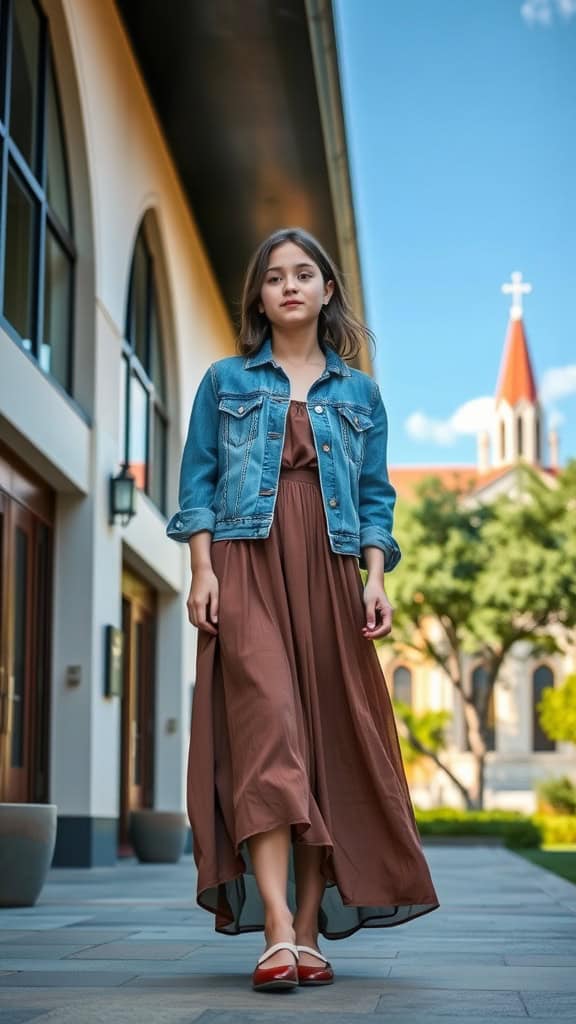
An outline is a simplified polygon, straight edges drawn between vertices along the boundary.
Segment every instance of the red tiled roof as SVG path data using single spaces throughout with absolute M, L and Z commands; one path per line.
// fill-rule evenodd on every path
M 473 491 L 478 491 L 516 468 L 517 464 L 510 464 L 496 468 L 494 466 L 481 474 L 476 467 L 466 466 L 430 466 L 408 467 L 390 467 L 389 472 L 390 481 L 397 491 L 398 497 L 410 500 L 415 498 L 417 484 L 427 477 L 433 476 L 439 478 L 444 486 L 465 489 L 469 488 Z M 538 467 L 540 472 L 547 476 L 555 476 L 558 471 L 550 467 Z
M 497 400 L 505 399 L 512 407 L 522 399 L 526 399 L 532 402 L 536 401 L 537 394 L 527 342 L 522 319 L 511 319 L 502 362 L 497 390 Z

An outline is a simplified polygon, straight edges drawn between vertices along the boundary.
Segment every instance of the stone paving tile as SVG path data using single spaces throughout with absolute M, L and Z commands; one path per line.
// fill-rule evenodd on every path
M 133 936 L 131 932 L 125 929 L 121 931 L 109 931 L 76 928 L 72 929 L 62 928 L 43 931 L 33 935 L 29 930 L 25 932 L 20 931 L 7 933 L 0 928 L 0 937 L 2 945 L 6 941 L 16 944 L 30 944 L 37 945 L 57 943 L 63 945 L 75 946 L 79 948 L 90 945 L 94 945 L 109 941 L 120 940 Z
M 548 988 L 553 991 L 560 991 L 576 993 L 576 976 L 572 968 L 552 966 L 540 969 L 536 972 L 530 967 L 492 965 L 487 967 L 470 964 L 465 968 L 461 965 L 451 969 L 449 964 L 442 967 L 426 965 L 402 965 L 397 962 L 390 969 L 390 980 L 397 983 L 401 980 L 413 988 L 444 988 L 461 990 L 472 989 L 495 990 L 535 990 Z M 356 969 L 355 974 L 361 973 Z
M 377 1012 L 386 1015 L 400 1011 L 404 1013 L 421 1014 L 427 1018 L 431 1017 L 435 1018 L 448 1017 L 463 1019 L 470 1017 L 474 1019 L 479 1016 L 498 1018 L 503 1017 L 527 1018 L 527 1012 L 518 992 L 491 992 L 483 990 L 472 990 L 455 992 L 447 990 L 424 989 L 419 991 L 409 992 L 397 990 L 384 992 L 378 1003 Z
M 0 1024 L 27 1024 L 30 1022 L 38 1020 L 44 1016 L 45 1011 L 42 1009 L 25 1009 L 7 1010 L 0 1008 Z
M 141 942 L 107 942 L 98 946 L 92 946 L 79 952 L 69 953 L 69 958 L 81 960 L 87 959 L 150 960 L 178 960 L 193 952 L 198 948 L 199 944 L 166 941 L 162 942 Z M 2 954 L 0 945 L 0 960 Z
M 69 924 L 86 922 L 87 918 L 86 915 L 78 916 L 68 916 L 63 919 L 55 915 L 48 916 L 39 914 L 35 916 L 30 916 L 18 915 L 14 913 L 0 912 L 0 929 L 16 930 L 43 930 L 59 928 Z
M 11 987 L 47 987 L 52 988 L 97 986 L 102 988 L 119 986 L 131 981 L 135 978 L 135 974 L 123 973 L 116 971 L 81 971 L 73 972 L 61 970 L 35 970 L 31 969 L 7 975 L 0 976 L 0 988 Z M 56 961 L 52 966 L 57 967 L 60 962 Z
M 18 960 L 26 965 L 29 962 L 35 960 L 58 960 L 69 956 L 74 947 L 67 945 L 57 945 L 49 944 L 33 945 L 9 944 L 0 944 L 0 964 L 9 961 Z
M 564 1020 L 569 1020 L 573 1022 L 576 1020 L 576 992 L 572 993 L 544 991 L 522 991 L 521 995 L 531 1019 L 536 1016 L 547 1017 L 549 1021 Z
M 566 956 L 559 954 L 540 955 L 536 954 L 528 955 L 516 955 L 505 955 L 504 959 L 507 965 L 532 966 L 553 966 L 572 967 L 576 968 L 576 955 Z

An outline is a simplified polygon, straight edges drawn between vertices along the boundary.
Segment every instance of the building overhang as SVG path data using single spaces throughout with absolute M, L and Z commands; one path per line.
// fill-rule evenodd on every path
M 301 226 L 315 235 L 340 264 L 356 314 L 364 316 L 362 288 L 348 160 L 333 13 L 331 0 L 251 0 L 250 4 L 229 0 L 169 0 L 115 0 L 233 322 L 237 323 L 244 270 L 250 255 L 265 235 L 282 226 Z M 356 364 L 371 372 L 370 355 L 365 351 Z

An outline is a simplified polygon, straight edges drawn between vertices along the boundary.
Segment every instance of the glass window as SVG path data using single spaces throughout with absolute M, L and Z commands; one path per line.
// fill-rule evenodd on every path
M 60 111 L 58 105 L 55 80 L 53 70 L 51 66 L 48 77 L 47 104 L 47 174 L 46 190 L 49 204 L 64 226 L 71 232 L 70 199 L 68 177 L 65 156 L 65 150 Z
M 554 751 L 556 748 L 556 742 L 548 737 L 541 727 L 538 705 L 542 699 L 545 689 L 554 686 L 554 676 L 552 671 L 548 665 L 541 665 L 534 671 L 532 681 L 533 698 L 532 703 L 533 725 L 533 750 L 537 752 L 546 751 Z
M 72 266 L 68 255 L 48 227 L 46 234 L 46 241 L 44 315 L 43 340 L 40 347 L 40 365 L 60 382 L 68 390 L 70 374 L 70 347 L 69 343 L 70 311 L 72 288 Z
M 162 345 L 155 300 L 151 301 L 150 320 L 151 371 L 151 375 L 155 390 L 158 397 L 162 403 L 166 403 L 166 395 L 164 365 L 162 349 Z
M 153 421 L 153 442 L 150 485 L 150 495 L 152 499 L 159 508 L 164 509 L 166 498 L 165 476 L 166 471 L 167 426 L 163 415 L 155 407 Z
M 146 490 L 147 480 L 147 446 L 148 396 L 147 390 L 133 372 L 130 381 L 129 405 L 130 409 L 129 422 L 129 463 L 130 469 L 136 480 L 137 485 L 141 490 Z
M 136 243 L 133 262 L 130 293 L 130 308 L 129 339 L 135 352 L 143 367 L 148 371 L 147 305 L 148 301 L 148 256 L 142 236 L 140 235 Z
M 394 670 L 393 677 L 393 699 L 406 704 L 412 707 L 412 673 L 406 666 L 399 666 Z
M 120 463 L 127 461 L 140 489 L 144 490 L 161 511 L 165 512 L 168 421 L 166 410 L 166 384 L 161 319 L 159 312 L 152 257 L 143 227 L 136 241 L 131 267 L 126 322 L 126 337 L 123 354 L 120 386 L 122 390 L 120 439 Z
M 0 247 L 4 268 L 3 295 L 0 318 L 13 338 L 35 358 L 44 371 L 54 377 L 66 390 L 71 391 L 73 293 L 75 250 L 73 238 L 69 180 L 57 84 L 52 64 L 46 18 L 38 5 L 30 0 L 0 0 L 0 24 L 12 26 L 5 39 L 7 60 L 0 60 L 0 94 L 8 97 L 8 134 L 3 138 L 0 165 L 0 195 L 7 197 L 3 207 L 0 202 Z M 45 151 L 36 151 L 40 141 Z
M 472 694 L 475 706 L 481 712 L 485 705 L 488 694 L 489 674 L 484 665 L 478 665 L 474 670 L 472 674 Z M 486 719 L 486 743 L 487 749 L 491 751 L 495 750 L 495 707 L 494 690 L 493 687 L 490 696 Z
M 4 314 L 16 329 L 29 350 L 32 346 L 31 338 L 33 333 L 32 314 L 32 304 L 34 269 L 34 205 L 28 193 L 18 180 L 15 174 L 10 171 L 8 178 L 8 188 L 6 222 L 4 291 Z
M 35 143 L 37 128 L 38 91 L 39 75 L 40 27 L 38 14 L 30 0 L 13 0 L 12 17 L 12 45 L 11 49 L 12 69 L 10 100 L 10 134 L 27 163 L 35 169 Z

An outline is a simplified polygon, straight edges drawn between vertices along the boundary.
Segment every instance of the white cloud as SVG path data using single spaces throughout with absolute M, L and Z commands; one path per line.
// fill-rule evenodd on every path
M 548 405 L 553 402 L 576 393 L 576 364 L 572 364 L 564 367 L 553 368 L 546 371 L 542 378 L 539 397 L 543 404 Z
M 548 425 L 551 430 L 556 429 L 560 426 L 565 422 L 565 418 L 564 414 L 560 412 L 557 408 L 550 408 L 548 415 Z
M 569 20 L 576 15 L 576 0 L 524 0 L 521 6 L 520 11 L 523 20 L 531 27 L 536 25 L 545 26 L 551 25 L 554 18 L 555 13 L 565 20 Z
M 451 417 L 445 420 L 434 419 L 419 411 L 410 415 L 405 422 L 405 429 L 411 438 L 421 441 L 430 441 L 436 444 L 446 446 L 453 444 L 460 435 L 475 435 L 482 430 L 489 430 L 494 409 L 494 399 L 490 397 L 480 397 L 469 401 L 458 407 Z

